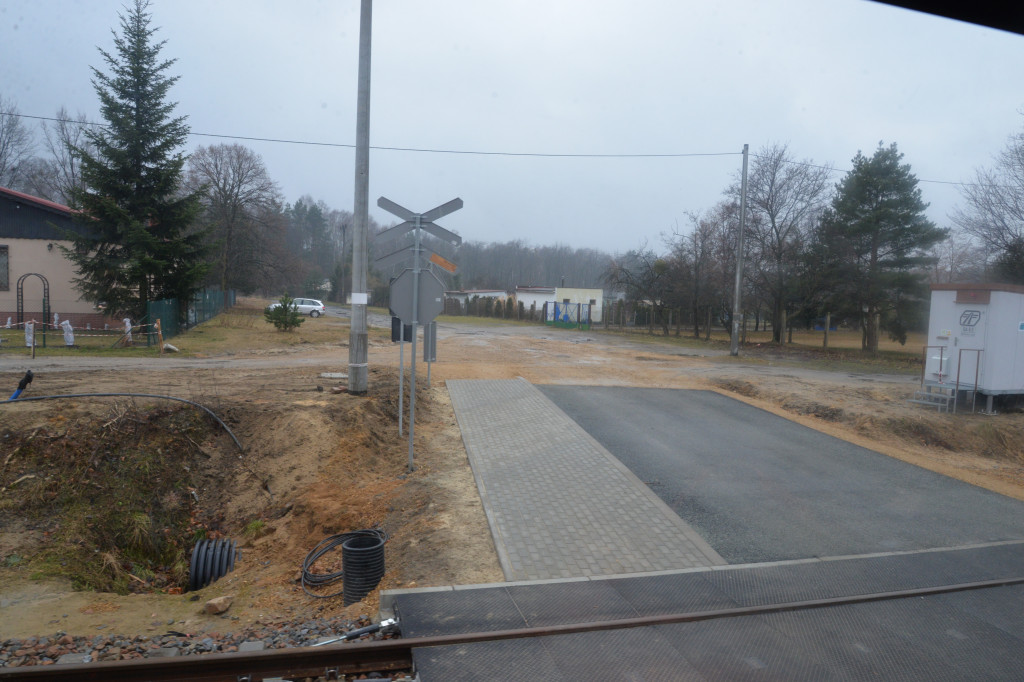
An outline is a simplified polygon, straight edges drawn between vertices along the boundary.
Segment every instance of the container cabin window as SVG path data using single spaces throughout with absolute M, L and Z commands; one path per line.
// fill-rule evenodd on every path
M 9 253 L 8 246 L 0 245 L 0 291 L 9 291 L 10 287 L 9 282 Z

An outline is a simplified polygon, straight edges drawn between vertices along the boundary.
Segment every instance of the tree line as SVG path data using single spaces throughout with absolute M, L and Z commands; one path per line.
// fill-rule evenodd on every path
M 0 97 L 0 184 L 78 209 L 80 229 L 64 253 L 76 265 L 76 283 L 87 300 L 105 303 L 112 313 L 139 315 L 148 300 L 187 297 L 205 285 L 267 295 L 287 293 L 344 301 L 351 281 L 352 215 L 306 195 L 288 204 L 258 153 L 237 143 L 200 146 L 187 155 L 181 151 L 190 132 L 184 116 L 177 116 L 166 96 L 178 77 L 167 73 L 176 60 L 159 57 L 165 42 L 155 42 L 146 0 L 135 0 L 121 15 L 112 53 L 99 49 L 104 69 L 93 67 L 93 83 L 101 105 L 102 126 L 60 108 L 52 121 L 42 123 L 40 145 L 12 101 Z M 973 181 L 962 186 L 964 203 L 941 228 L 928 221 L 917 180 L 895 144 L 880 145 L 870 156 L 858 152 L 843 179 L 832 185 L 833 167 L 795 158 L 785 144 L 769 144 L 753 155 L 747 181 L 743 291 L 744 317 L 757 326 L 769 321 L 776 343 L 793 324 L 808 324 L 827 313 L 862 330 L 865 349 L 876 350 L 881 333 L 903 341 L 908 330 L 920 327 L 926 307 L 928 281 L 998 281 L 1024 283 L 1024 132 L 1012 136 L 992 167 L 976 170 Z M 688 213 L 658 248 L 645 244 L 620 255 L 564 245 L 533 246 L 518 240 L 490 244 L 468 241 L 457 249 L 427 239 L 427 246 L 459 265 L 459 273 L 445 278 L 450 289 L 513 289 L 517 286 L 600 287 L 646 305 L 667 334 L 669 310 L 682 311 L 696 336 L 713 324 L 730 325 L 742 186 L 737 176 L 712 208 Z M 388 280 L 396 273 L 373 270 L 371 245 L 371 303 L 386 304 Z M 371 220 L 370 237 L 385 228 Z
M 821 323 L 826 315 L 862 331 L 862 348 L 876 352 L 883 333 L 904 344 L 909 330 L 924 328 L 931 282 L 995 281 L 1024 284 L 1024 133 L 1013 136 L 993 168 L 978 170 L 975 182 L 963 185 L 964 206 L 951 217 L 951 226 L 940 228 L 927 219 L 918 181 L 896 144 L 880 144 L 870 156 L 857 152 L 850 170 L 833 186 L 832 166 L 794 158 L 785 144 L 770 144 L 753 154 L 747 179 L 742 294 L 744 320 L 755 326 L 770 325 L 775 343 L 783 343 L 791 326 Z M 608 283 L 625 291 L 629 300 L 644 302 L 667 335 L 671 310 L 684 314 L 696 337 L 713 325 L 731 326 L 741 204 L 740 178 L 723 191 L 723 199 L 708 211 L 688 214 L 688 225 L 665 237 L 661 250 L 645 246 L 617 256 L 606 274 Z

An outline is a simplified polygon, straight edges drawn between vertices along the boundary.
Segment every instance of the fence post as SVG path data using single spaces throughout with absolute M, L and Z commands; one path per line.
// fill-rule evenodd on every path
M 157 338 L 159 346 L 159 354 L 163 355 L 164 349 L 164 344 L 162 330 L 161 318 L 157 318 L 155 324 L 157 334 Z

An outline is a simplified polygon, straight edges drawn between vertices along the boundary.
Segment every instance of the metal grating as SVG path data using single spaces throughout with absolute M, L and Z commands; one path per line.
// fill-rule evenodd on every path
M 458 680 L 488 681 L 493 680 L 535 682 L 559 682 L 571 679 L 563 676 L 539 640 L 508 640 L 467 645 L 458 645 L 417 649 L 413 653 L 413 662 L 419 678 L 424 682 L 447 682 Z
M 572 623 L 583 623 L 622 618 L 633 618 L 639 615 L 631 605 L 604 581 L 574 582 L 510 586 L 506 588 L 530 627 L 538 627 Z
M 681 653 L 652 628 L 641 628 L 610 632 L 596 632 L 548 637 L 541 640 L 550 656 L 567 680 L 576 680 L 618 682 L 628 681 L 661 682 L 678 682 L 706 680 Z
M 1013 636 L 1024 639 L 1024 586 L 1016 585 L 989 589 L 938 595 L 932 598 L 938 603 L 985 621 Z
M 706 579 L 709 572 L 689 573 L 614 579 L 608 580 L 607 584 L 631 604 L 638 614 L 645 616 L 735 608 L 738 604 Z
M 841 606 L 804 611 L 771 614 L 764 617 L 772 627 L 792 638 L 796 646 L 812 653 L 831 670 L 842 673 L 846 679 L 861 680 L 940 680 L 949 676 L 949 668 L 947 664 L 911 646 L 871 615 L 871 609 L 859 609 L 852 606 Z
M 407 637 L 421 637 L 448 634 L 457 634 L 523 628 L 526 624 L 518 609 L 504 588 L 482 589 L 435 592 L 422 592 L 398 595 L 395 600 L 395 610 L 400 619 L 402 634 Z
M 799 642 L 771 627 L 763 617 L 753 616 L 662 626 L 653 628 L 688 660 L 695 669 L 710 680 L 727 680 L 731 681 L 776 679 L 781 680 L 812 680 L 821 682 L 843 678 L 835 671 L 831 671 L 814 653 L 799 646 Z
M 920 597 L 619 630 L 581 633 L 417 651 L 414 656 L 423 681 L 456 679 L 595 680 L 719 680 L 770 679 L 800 680 L 863 679 L 907 680 L 1024 679 L 1024 584 Z M 954 550 L 579 582 L 514 585 L 483 589 L 398 596 L 405 634 L 436 634 L 587 622 L 680 612 L 691 612 L 880 592 L 1016 576 L 1024 553 L 1024 544 Z
M 741 605 L 748 606 L 867 594 L 978 581 L 1016 576 L 1024 562 L 1024 545 L 1010 545 L 985 548 L 941 551 L 766 566 L 703 572 L 708 582 Z
M 1024 680 L 1024 641 L 980 619 L 947 607 L 932 597 L 857 605 L 850 608 L 867 615 L 879 626 L 889 631 L 907 648 L 947 668 L 946 674 L 931 679 L 970 680 Z

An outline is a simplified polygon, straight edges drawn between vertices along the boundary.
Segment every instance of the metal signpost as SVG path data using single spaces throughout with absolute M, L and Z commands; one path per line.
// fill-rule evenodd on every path
M 412 333 L 412 325 L 403 324 L 402 320 L 392 311 L 392 342 L 398 342 L 400 347 L 399 384 L 399 398 L 398 425 L 399 435 L 403 434 L 403 426 L 404 408 L 403 404 L 404 396 L 404 342 L 411 341 Z
M 424 360 L 427 364 L 427 387 L 430 388 L 431 364 L 436 361 L 436 320 L 427 323 L 423 328 L 424 342 Z
M 444 286 L 434 273 L 421 267 L 422 241 L 422 232 L 426 232 L 438 238 L 457 245 L 461 244 L 461 237 L 432 222 L 463 207 L 463 201 L 457 198 L 421 214 L 415 213 L 381 196 L 376 204 L 380 207 L 405 221 L 379 234 L 375 240 L 384 243 L 413 231 L 414 244 L 376 260 L 381 264 L 390 264 L 407 257 L 411 247 L 413 267 L 404 271 L 391 285 L 390 296 L 390 307 L 403 322 L 408 321 L 412 326 L 412 346 L 410 390 L 409 443 L 408 470 L 414 471 L 415 386 L 416 374 L 416 325 L 430 323 L 443 309 Z

